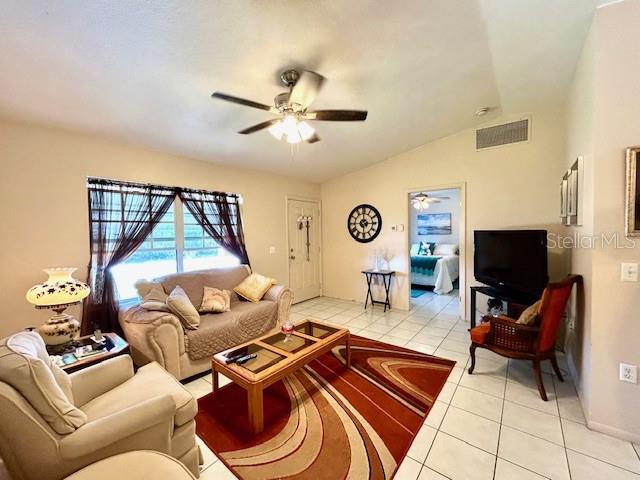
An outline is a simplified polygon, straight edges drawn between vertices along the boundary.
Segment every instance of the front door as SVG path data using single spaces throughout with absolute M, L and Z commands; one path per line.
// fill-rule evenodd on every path
M 288 234 L 289 256 L 289 285 L 294 295 L 294 304 L 321 295 L 320 254 L 320 210 L 318 202 L 289 199 L 288 204 Z

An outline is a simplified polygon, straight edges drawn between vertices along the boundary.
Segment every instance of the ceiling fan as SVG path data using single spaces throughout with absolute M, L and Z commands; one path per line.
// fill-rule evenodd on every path
M 364 121 L 367 116 L 367 111 L 353 110 L 307 110 L 315 99 L 325 82 L 325 77 L 314 72 L 305 70 L 301 72 L 290 69 L 283 72 L 280 77 L 289 90 L 279 94 L 274 99 L 274 107 L 215 91 L 211 97 L 267 111 L 276 115 L 278 117 L 241 130 L 238 134 L 250 134 L 266 128 L 278 141 L 285 137 L 287 142 L 292 144 L 301 142 L 314 143 L 320 140 L 313 127 L 309 125 L 306 121 Z
M 443 196 L 434 196 L 423 192 L 419 192 L 411 195 L 411 200 L 413 207 L 417 210 L 423 210 L 428 209 L 431 204 L 439 203 L 443 200 L 447 200 L 451 197 Z

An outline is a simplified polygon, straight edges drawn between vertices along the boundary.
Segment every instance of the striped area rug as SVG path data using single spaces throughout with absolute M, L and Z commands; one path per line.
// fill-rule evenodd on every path
M 384 343 L 352 336 L 352 366 L 347 371 L 344 360 L 344 347 L 340 346 L 312 362 L 306 367 L 266 389 L 264 393 L 265 431 L 255 437 L 249 433 L 246 392 L 235 384 L 226 385 L 215 396 L 211 394 L 201 398 L 196 423 L 197 433 L 225 464 L 240 478 L 246 480 L 279 478 L 298 479 L 391 479 L 409 448 L 455 363 Z

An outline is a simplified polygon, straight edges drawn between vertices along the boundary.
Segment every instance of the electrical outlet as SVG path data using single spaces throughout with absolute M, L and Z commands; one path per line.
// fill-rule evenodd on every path
M 619 377 L 621 381 L 637 384 L 637 366 L 628 364 L 620 363 Z

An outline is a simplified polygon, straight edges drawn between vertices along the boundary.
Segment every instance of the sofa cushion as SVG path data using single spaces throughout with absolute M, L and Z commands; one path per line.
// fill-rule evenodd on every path
M 54 364 L 48 355 L 44 342 L 38 332 L 21 332 L 4 339 L 0 344 L 0 380 L 17 390 L 55 431 L 62 435 L 71 433 L 86 423 L 87 416 L 73 405 L 70 390 L 70 381 L 67 374 Z
M 256 273 L 253 273 L 247 277 L 238 285 L 233 290 L 240 296 L 254 303 L 260 301 L 271 286 L 276 283 L 275 279 L 264 276 Z
M 185 292 L 180 286 L 176 286 L 167 299 L 167 305 L 172 313 L 173 313 L 178 317 L 185 328 L 190 329 L 197 329 L 200 322 L 200 316 L 197 310 Z
M 190 392 L 155 361 L 140 368 L 133 377 L 111 390 L 80 407 L 90 421 L 108 416 L 153 397 L 168 394 L 173 397 L 176 407 L 174 422 L 176 426 L 184 425 L 193 419 L 198 411 L 196 401 Z
M 201 305 L 203 296 L 204 277 L 201 273 L 194 272 L 187 273 L 173 274 L 158 279 L 161 283 L 165 292 L 169 293 L 174 291 L 177 286 L 181 287 L 189 298 L 192 304 L 197 306 Z
M 233 303 L 229 312 L 202 315 L 199 330 L 191 330 L 186 332 L 186 349 L 191 360 L 197 360 L 209 357 L 216 353 L 231 347 L 250 340 L 267 332 L 276 326 L 278 311 L 278 303 L 271 301 L 261 301 L 256 303 L 242 302 Z
M 163 291 L 162 285 L 159 281 L 143 279 L 135 281 L 134 286 L 139 297 L 142 299 L 154 289 L 158 289 Z

